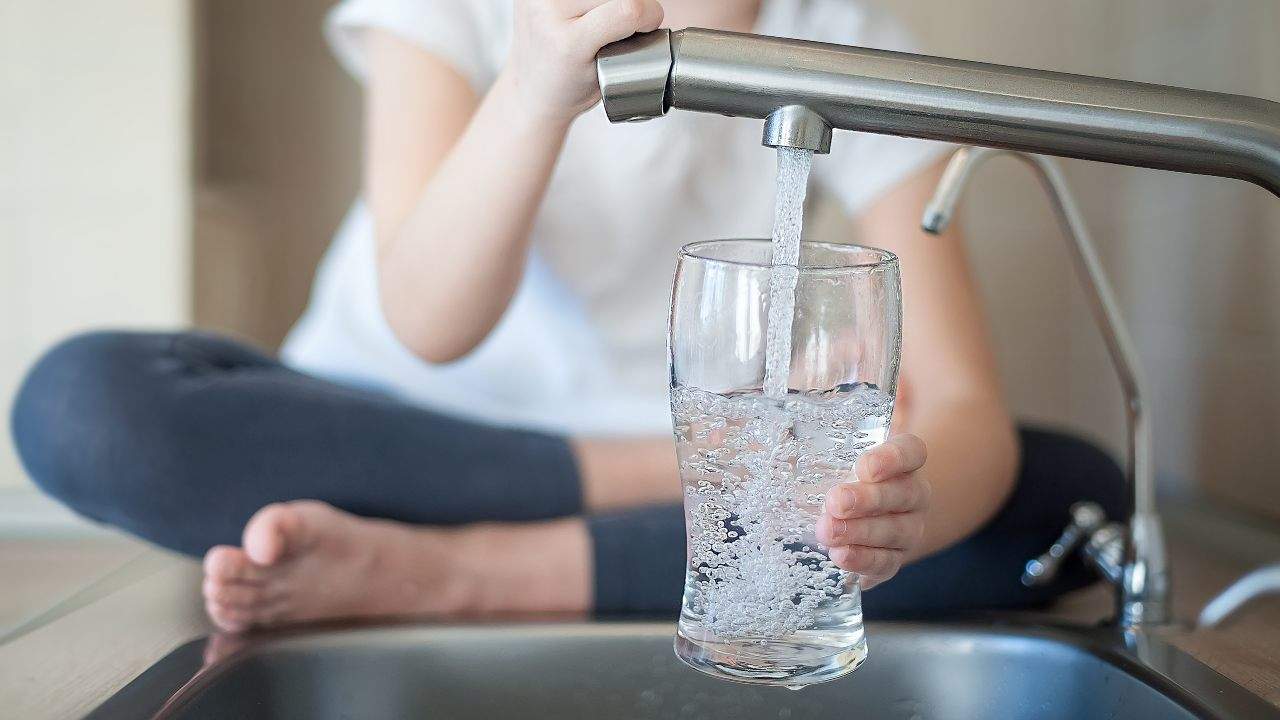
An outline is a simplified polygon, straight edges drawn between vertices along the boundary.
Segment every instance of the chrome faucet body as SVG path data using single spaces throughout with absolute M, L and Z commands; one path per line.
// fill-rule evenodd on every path
M 602 49 L 597 64 L 605 112 L 613 122 L 658 118 L 672 108 L 769 120 L 765 143 L 823 151 L 830 144 L 830 127 L 1249 180 L 1280 197 L 1280 103 L 1248 97 L 862 48 L 692 28 L 641 34 Z M 770 117 L 791 107 L 784 116 Z

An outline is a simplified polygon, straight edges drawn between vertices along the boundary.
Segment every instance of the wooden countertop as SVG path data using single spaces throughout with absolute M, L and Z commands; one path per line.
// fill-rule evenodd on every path
M 150 549 L 102 580 L 46 613 L 40 620 L 0 646 L 0 705 L 10 717 L 33 718 L 80 718 L 174 648 L 212 631 L 201 610 L 198 592 L 200 573 L 199 564 Z M 1182 508 L 1166 511 L 1165 519 L 1174 571 L 1175 614 L 1184 624 L 1192 621 L 1206 601 L 1246 571 L 1280 559 L 1280 534 L 1213 511 Z M 1280 708 L 1280 596 L 1254 602 L 1216 630 L 1196 630 L 1177 625 L 1158 632 L 1170 642 Z M 1110 589 L 1099 585 L 1066 597 L 1051 615 L 1056 619 L 1087 622 L 1107 617 L 1111 604 Z

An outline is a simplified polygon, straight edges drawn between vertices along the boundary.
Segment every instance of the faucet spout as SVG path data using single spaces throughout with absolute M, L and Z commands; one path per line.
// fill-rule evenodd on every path
M 776 110 L 766 118 L 762 143 L 769 148 L 787 147 L 810 150 L 818 154 L 825 154 L 830 152 L 833 129 L 820 115 L 803 106 L 791 105 Z
M 1250 97 L 845 46 L 692 28 L 639 35 L 604 48 L 598 56 L 598 72 L 606 113 L 613 122 L 659 117 L 673 108 L 764 120 L 789 105 L 804 107 L 835 128 L 912 137 L 1248 180 L 1280 196 L 1280 103 Z

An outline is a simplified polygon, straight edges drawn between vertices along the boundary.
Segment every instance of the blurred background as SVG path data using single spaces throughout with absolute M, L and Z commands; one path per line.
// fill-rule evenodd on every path
M 197 326 L 226 331 L 273 349 L 304 306 L 315 264 L 359 186 L 360 91 L 331 58 L 319 31 L 327 0 L 248 1 L 116 0 L 112 2 L 0 0 L 0 406 L 8 408 L 24 369 L 55 340 L 84 328 Z M 1280 201 L 1245 183 L 1065 161 L 1067 173 L 1092 227 L 1149 377 L 1161 492 L 1240 508 L 1262 523 L 1280 521 L 1280 291 Z M 1178 85 L 1280 99 L 1280 4 L 1273 0 L 1028 3 L 1021 0 L 877 0 L 907 22 L 930 54 Z M 1119 391 L 1047 204 L 1023 168 L 1005 159 L 984 168 L 964 206 L 972 255 L 991 316 L 1008 393 L 1020 419 L 1076 429 L 1121 452 Z M 0 526 L 63 522 L 35 498 L 8 442 L 0 443 Z M 849 240 L 840 217 L 819 199 L 813 236 Z

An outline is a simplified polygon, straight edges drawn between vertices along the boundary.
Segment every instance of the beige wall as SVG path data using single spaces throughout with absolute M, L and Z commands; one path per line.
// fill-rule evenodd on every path
M 259 0 L 219 0 L 199 3 L 196 18 L 197 60 L 197 178 L 195 316 L 200 326 L 228 331 L 267 347 L 275 347 L 305 305 L 314 267 L 358 189 L 360 148 L 360 90 L 331 57 L 319 29 L 330 0 L 294 0 L 264 3 Z
M 25 483 L 8 441 L 7 411 L 21 374 L 43 348 L 72 331 L 95 326 L 168 326 L 186 322 L 189 315 L 188 22 L 188 4 L 179 0 L 66 0 L 5 0 L 0 3 L 0 409 L 0 433 L 0 488 Z
M 1166 490 L 1203 490 L 1249 510 L 1280 518 L 1280 483 L 1274 472 L 1280 460 L 1280 342 L 1280 202 L 1263 191 L 1239 182 L 1068 161 L 1065 168 L 1092 228 L 1136 340 L 1150 386 L 1158 471 Z M 1047 3 L 1018 0 L 876 0 L 904 18 L 932 54 L 1256 95 L 1280 101 L 1280 4 L 1272 0 L 1235 0 L 1225 3 L 1179 0 Z M 1082 429 L 1118 449 L 1122 417 L 1116 398 L 1117 388 L 1046 205 L 1024 169 L 1006 159 L 982 171 L 967 202 L 966 228 L 993 321 L 1007 388 L 1020 416 Z

